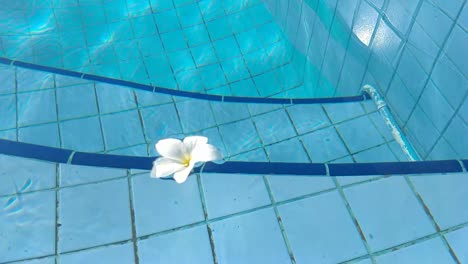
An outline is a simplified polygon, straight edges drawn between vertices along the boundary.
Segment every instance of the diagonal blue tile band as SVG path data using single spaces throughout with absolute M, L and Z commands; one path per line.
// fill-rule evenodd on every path
M 71 150 L 56 148 L 32 144 L 0 139 L 0 154 L 3 154 L 36 159 L 53 162 L 66 163 L 68 159 L 72 152 Z
M 405 162 L 392 162 L 370 163 L 342 164 L 328 164 L 330 176 L 346 176 L 369 175 L 380 175 L 403 174 L 439 173 L 458 172 L 462 172 L 462 169 L 457 160 L 442 160 L 440 161 L 427 161 Z
M 356 102 L 369 100 L 370 96 L 364 93 L 356 96 L 321 98 L 299 98 L 295 99 L 291 98 L 273 98 L 251 97 L 225 96 L 215 95 L 185 91 L 159 87 L 128 81 L 90 74 L 73 71 L 54 67 L 19 61 L 15 61 L 5 57 L 0 57 L 0 64 L 11 65 L 32 70 L 36 70 L 67 76 L 82 78 L 88 80 L 100 82 L 122 86 L 137 89 L 177 96 L 186 97 L 211 101 L 220 101 L 238 103 L 249 103 L 272 104 L 316 104 L 335 103 Z
M 462 160 L 464 166 L 466 171 L 468 171 L 468 159 L 464 159 L 466 160 Z
M 437 161 L 397 162 L 373 163 L 328 164 L 329 172 L 329 176 L 351 176 L 374 175 L 409 174 L 443 173 L 458 172 L 464 171 L 457 160 L 443 160 Z M 207 163 L 202 172 L 220 173 L 247 174 L 267 175 L 265 174 L 280 175 L 317 176 L 326 176 L 326 165 L 321 163 L 298 163 L 242 162 L 233 161 L 221 164 Z M 151 170 L 153 160 L 157 157 L 143 157 L 103 154 L 80 152 L 75 152 L 70 162 L 71 164 L 87 166 Z M 69 150 L 1 139 L 0 140 L 0 154 L 4 154 L 53 162 L 62 163 L 67 163 L 73 150 Z M 468 160 L 462 160 L 467 167 Z M 194 170 L 196 172 L 200 171 L 201 167 Z

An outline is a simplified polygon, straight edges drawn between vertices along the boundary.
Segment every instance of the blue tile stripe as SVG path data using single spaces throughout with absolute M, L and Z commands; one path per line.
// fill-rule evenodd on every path
M 326 167 L 328 166 L 330 176 L 351 176 L 374 175 L 410 174 L 462 172 L 463 170 L 460 163 L 456 160 L 446 160 L 442 161 L 393 162 L 379 163 L 324 164 L 320 163 L 281 163 L 259 162 L 240 162 L 234 161 L 221 164 L 209 163 L 203 168 L 203 172 L 220 173 L 227 173 L 251 175 L 251 174 L 262 175 L 270 174 L 277 175 L 327 176 L 327 172 Z M 70 150 L 0 139 L 0 154 L 4 154 L 53 162 L 89 166 L 117 168 L 151 170 L 153 160 L 157 157 L 143 157 L 77 152 Z M 468 160 L 463 160 L 466 167 L 468 164 Z M 201 168 L 196 168 L 194 172 L 199 172 Z
M 172 89 L 142 84 L 128 81 L 90 74 L 73 71 L 59 68 L 46 66 L 25 62 L 13 60 L 5 57 L 0 57 L 0 64 L 10 65 L 28 69 L 41 71 L 66 76 L 81 78 L 87 80 L 117 85 L 136 89 L 176 96 L 213 101 L 218 101 L 240 103 L 278 104 L 319 104 L 334 103 L 357 102 L 371 99 L 369 95 L 365 93 L 357 96 L 324 98 L 302 98 L 298 99 L 290 98 L 273 98 L 247 97 L 227 96 L 206 94 Z
M 466 160 L 462 160 L 464 166 L 466 171 L 468 171 L 468 159 L 464 159 Z

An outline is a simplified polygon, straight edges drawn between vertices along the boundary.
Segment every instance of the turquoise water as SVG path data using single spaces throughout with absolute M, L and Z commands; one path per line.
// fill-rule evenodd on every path
M 157 155 L 154 146 L 159 139 L 203 135 L 222 151 L 227 161 L 264 162 L 272 166 L 285 161 L 288 165 L 349 163 L 359 165 L 371 162 L 405 162 L 407 157 L 373 100 L 326 103 L 295 104 L 289 99 L 285 104 L 212 101 L 135 89 L 137 83 L 199 93 L 265 98 L 331 97 L 357 95 L 364 84 L 373 84 L 382 95 L 391 112 L 422 160 L 467 159 L 466 70 L 461 51 L 466 39 L 466 1 L 434 1 L 365 0 L 335 1 L 268 0 L 262 1 L 126 0 L 21 0 L 2 2 L 0 13 L 0 56 L 30 65 L 0 59 L 0 139 L 83 152 L 148 157 Z M 44 161 L 50 153 L 35 150 L 33 159 L 0 154 L 0 263 L 269 263 L 466 263 L 468 259 L 464 249 L 468 246 L 467 169 L 456 161 L 459 173 L 406 175 L 330 176 L 330 165 L 322 177 L 271 174 L 195 173 L 183 184 L 150 178 L 147 170 L 78 166 L 66 162 Z M 109 83 L 109 79 L 86 79 L 84 73 L 134 82 L 123 86 Z M 56 69 L 67 69 L 80 73 L 74 77 L 65 75 Z M 38 70 L 37 64 L 53 67 Z

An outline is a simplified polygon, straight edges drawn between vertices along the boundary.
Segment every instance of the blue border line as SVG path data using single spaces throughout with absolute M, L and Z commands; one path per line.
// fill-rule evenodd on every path
M 363 101 L 371 99 L 369 95 L 365 93 L 356 96 L 321 98 L 273 98 L 247 97 L 227 96 L 206 94 L 172 89 L 138 83 L 96 75 L 78 72 L 59 68 L 19 61 L 14 60 L 4 57 L 0 57 L 0 64 L 10 65 L 28 69 L 41 71 L 66 76 L 81 78 L 86 80 L 95 81 L 148 91 L 170 95 L 212 101 L 240 103 L 274 104 L 320 104 L 333 103 L 356 102 Z
M 414 174 L 445 173 L 458 172 L 462 172 L 463 168 L 458 160 L 443 160 L 441 161 L 388 162 L 366 163 L 334 164 L 312 163 L 286 163 L 254 162 L 240 162 L 234 161 L 221 164 L 207 163 L 203 170 L 204 172 L 242 174 L 249 175 L 253 174 L 260 175 L 290 175 L 313 176 L 340 176 Z M 104 167 L 127 169 L 135 169 L 150 170 L 156 157 L 144 157 L 117 155 L 91 153 L 83 152 L 74 152 L 70 150 L 0 139 L 0 154 L 4 154 L 53 162 L 87 166 Z M 468 165 L 468 160 L 463 160 L 464 166 Z M 194 172 L 199 172 L 200 168 L 196 168 Z M 329 169 L 329 173 L 327 174 L 327 165 Z

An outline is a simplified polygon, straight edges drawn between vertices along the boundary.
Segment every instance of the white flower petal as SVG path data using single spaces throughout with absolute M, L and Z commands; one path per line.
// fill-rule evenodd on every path
M 193 168 L 194 164 L 194 163 L 191 162 L 186 168 L 180 171 L 175 173 L 173 177 L 178 184 L 185 182 Z
M 184 165 L 174 160 L 168 158 L 163 157 L 156 159 L 153 163 L 153 167 L 151 173 L 151 177 L 156 178 L 166 177 L 183 170 L 186 168 Z
M 205 162 L 217 160 L 221 160 L 223 158 L 221 152 L 214 146 L 209 144 L 205 144 L 203 145 L 198 145 L 192 150 L 191 155 L 191 161 L 194 162 Z
M 193 149 L 200 145 L 204 145 L 207 144 L 208 140 L 208 138 L 203 136 L 191 136 L 184 138 L 183 143 L 185 147 L 185 151 L 188 153 L 191 153 Z
M 160 140 L 156 143 L 155 147 L 158 153 L 162 156 L 173 159 L 174 160 L 178 160 L 182 161 L 186 155 L 184 144 L 178 139 L 170 138 L 166 139 Z

